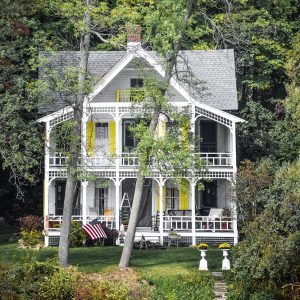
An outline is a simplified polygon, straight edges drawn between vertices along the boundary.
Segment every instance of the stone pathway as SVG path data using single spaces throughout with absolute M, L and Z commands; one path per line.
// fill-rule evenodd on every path
M 223 275 L 222 272 L 212 272 L 213 277 L 215 281 L 214 288 L 215 297 L 214 300 L 226 300 L 227 298 L 227 285 L 224 281 Z

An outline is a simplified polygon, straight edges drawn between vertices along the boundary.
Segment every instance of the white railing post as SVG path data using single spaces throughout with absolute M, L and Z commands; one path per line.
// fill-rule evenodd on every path
M 160 178 L 159 189 L 159 205 L 160 223 L 159 229 L 160 233 L 160 244 L 163 245 L 163 234 L 164 224 L 163 207 L 163 185 L 162 178 Z
M 81 181 L 82 193 L 82 221 L 83 225 L 87 224 L 87 189 L 88 183 L 87 181 L 83 181 L 82 183 Z
M 45 168 L 44 189 L 43 209 L 44 223 L 44 234 L 45 240 L 44 238 L 45 246 L 48 247 L 49 245 L 49 237 L 48 233 L 49 221 L 49 181 L 50 180 L 49 176 L 50 152 L 50 134 L 51 130 L 49 120 L 47 123 L 46 121 L 46 125 L 45 132 L 46 130 L 45 149 Z
M 192 214 L 192 245 L 196 245 L 196 219 L 195 206 L 195 190 L 196 186 L 195 182 L 192 182 L 191 185 L 191 196 Z
M 116 210 L 115 215 L 115 226 L 118 231 L 120 227 L 120 183 L 119 178 L 117 178 L 115 184 L 116 201 L 115 206 Z

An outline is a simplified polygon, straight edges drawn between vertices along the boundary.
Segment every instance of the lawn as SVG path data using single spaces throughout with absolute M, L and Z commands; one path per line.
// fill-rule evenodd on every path
M 200 256 L 198 251 L 192 248 L 186 247 L 181 247 L 177 248 L 173 247 L 165 250 L 134 250 L 131 262 L 131 266 L 135 268 L 139 273 L 153 275 L 158 274 L 165 275 L 177 273 L 182 274 L 198 269 Z M 117 268 L 122 249 L 122 247 L 83 247 L 70 249 L 70 264 L 78 266 L 79 271 L 86 272 L 109 272 Z M 49 258 L 57 258 L 57 247 L 49 247 L 38 251 L 18 249 L 15 243 L 0 243 L 0 262 L 8 262 L 15 263 L 24 259 L 32 258 L 40 261 L 44 261 Z M 220 271 L 222 262 L 222 254 L 220 250 L 216 248 L 210 248 L 207 254 L 208 267 L 210 271 Z

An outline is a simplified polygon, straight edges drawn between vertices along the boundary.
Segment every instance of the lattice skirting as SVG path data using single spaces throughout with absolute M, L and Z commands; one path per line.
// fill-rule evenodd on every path
M 196 237 L 196 243 L 198 244 L 202 242 L 205 243 L 209 244 L 211 246 L 217 246 L 222 243 L 227 242 L 232 245 L 234 245 L 234 238 L 232 237 Z M 182 236 L 179 245 L 183 246 L 187 246 L 192 245 L 192 237 L 188 236 Z M 49 246 L 58 246 L 59 242 L 59 236 L 49 236 Z M 165 246 L 168 245 L 168 237 L 163 237 L 163 242 Z
M 178 244 L 182 246 L 185 246 L 192 245 L 192 237 L 188 236 L 182 236 Z M 166 246 L 168 245 L 168 237 L 163 237 L 163 241 L 165 247 Z
M 232 245 L 234 245 L 234 238 L 232 237 L 196 237 L 196 244 L 202 243 L 206 243 L 210 246 L 217 246 L 222 243 L 224 243 L 226 242 Z
M 49 239 L 49 246 L 58 246 L 59 244 L 59 238 L 61 237 L 57 236 L 51 236 L 50 234 Z

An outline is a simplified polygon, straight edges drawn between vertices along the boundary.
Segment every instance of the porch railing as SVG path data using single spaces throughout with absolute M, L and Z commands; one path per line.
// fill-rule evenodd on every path
M 104 224 L 107 228 L 112 229 L 116 228 L 115 227 L 115 216 L 97 216 L 99 217 L 91 216 L 87 216 L 87 224 L 96 218 L 97 218 L 98 221 Z M 49 230 L 54 231 L 60 231 L 61 223 L 62 225 L 63 216 L 61 215 L 50 215 L 49 218 Z M 84 218 L 80 215 L 77 216 L 73 215 L 72 217 L 72 221 L 76 221 L 82 223 L 83 219 Z
M 66 163 L 66 157 L 61 154 L 62 153 L 56 152 L 51 154 L 50 153 L 49 161 L 49 165 L 52 166 L 58 166 L 56 167 L 64 166 Z
M 85 166 L 95 167 L 100 166 L 104 166 L 111 167 L 115 166 L 117 159 L 120 159 L 120 166 L 126 167 L 127 166 L 138 166 L 139 163 L 138 158 L 135 154 L 131 153 L 121 153 L 121 156 L 112 157 L 108 155 L 101 155 L 93 157 L 87 157 L 81 160 L 81 164 Z M 202 159 L 206 165 L 219 167 L 224 166 L 232 166 L 232 153 L 195 153 Z M 50 155 L 49 162 L 50 166 L 55 167 L 61 167 L 65 166 L 67 158 L 59 153 L 54 154 Z
M 121 166 L 138 166 L 139 163 L 138 158 L 135 154 L 127 153 L 122 153 L 121 156 Z
M 211 232 L 220 231 L 231 231 L 232 233 L 234 227 L 233 224 L 234 221 L 233 218 L 219 218 L 204 216 L 195 216 L 195 227 L 196 231 L 213 231 Z M 163 230 L 170 230 L 172 229 L 176 231 L 192 231 L 192 216 L 163 216 Z
M 116 90 L 116 102 L 136 102 L 143 99 L 145 94 L 143 89 L 129 89 L 127 90 Z
M 200 158 L 206 162 L 207 162 L 207 165 L 216 166 L 231 166 L 232 164 L 232 153 L 197 153 L 196 155 L 200 156 Z
M 97 166 L 114 166 L 116 158 L 108 155 L 103 155 L 99 156 L 91 157 L 87 157 L 83 160 L 83 164 L 90 167 Z

